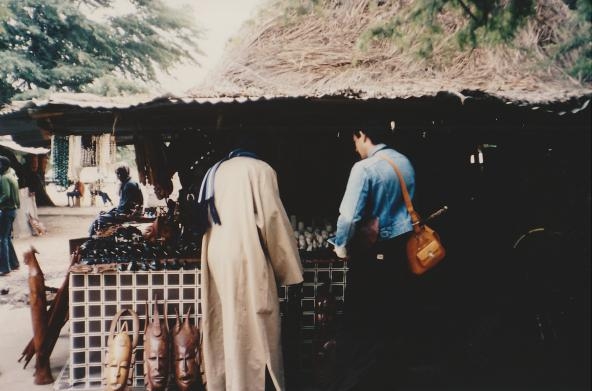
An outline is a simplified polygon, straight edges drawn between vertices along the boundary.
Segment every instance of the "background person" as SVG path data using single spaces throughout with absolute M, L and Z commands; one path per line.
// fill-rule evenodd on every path
M 414 170 L 407 157 L 383 143 L 389 132 L 386 126 L 369 126 L 353 131 L 353 142 L 361 160 L 352 167 L 339 211 L 334 241 L 336 254 L 341 258 L 349 257 L 347 277 L 347 287 L 344 300 L 344 317 L 337 334 L 337 364 L 336 375 L 330 390 L 395 390 L 400 381 L 403 363 L 399 358 L 405 354 L 394 344 L 399 337 L 405 337 L 405 325 L 410 322 L 407 304 L 412 300 L 408 290 L 411 274 L 407 268 L 406 247 L 407 233 L 412 230 L 412 224 L 403 199 L 399 180 L 392 166 L 379 156 L 388 157 L 397 165 L 405 180 L 409 193 L 413 197 L 415 187 Z M 379 240 L 372 249 L 357 248 L 352 242 L 357 226 L 363 219 L 372 216 L 379 218 Z
M 78 179 L 77 179 L 74 184 L 73 190 L 69 192 L 66 193 L 67 196 L 68 206 L 73 207 L 75 202 L 75 198 L 79 198 L 84 196 L 85 187 L 83 183 Z M 70 204 L 70 200 L 72 200 L 72 204 Z
M 10 160 L 4 156 L 0 156 L 0 275 L 8 275 L 10 271 L 19 269 L 19 262 L 12 244 L 12 233 L 13 223 L 16 216 L 16 211 L 20 206 L 19 190 L 16 175 L 14 171 L 10 166 Z
M 108 203 L 113 206 L 113 203 L 109 195 L 105 192 L 101 190 L 101 180 L 97 180 L 94 185 L 91 185 L 90 193 L 92 197 L 99 196 L 101 197 L 104 206 Z
M 301 264 L 293 231 L 280 198 L 275 170 L 253 153 L 253 145 L 248 145 L 246 149 L 236 149 L 210 169 L 203 180 L 199 200 L 208 212 L 202 216 L 212 224 L 204 235 L 202 243 L 203 347 L 205 370 L 208 391 L 261 391 L 265 389 L 285 390 L 282 353 L 279 303 L 277 285 L 299 284 L 303 281 Z M 244 147 L 248 142 L 243 140 L 237 144 Z
M 113 205 L 113 203 L 111 199 L 107 193 L 100 190 L 95 190 L 93 195 L 96 195 L 101 197 L 104 206 L 105 205 L 108 203 L 111 205 Z

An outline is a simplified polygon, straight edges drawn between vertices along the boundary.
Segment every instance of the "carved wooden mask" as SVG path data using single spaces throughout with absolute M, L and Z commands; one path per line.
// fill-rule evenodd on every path
M 198 358 L 199 348 L 199 331 L 197 327 L 191 325 L 189 320 L 191 308 L 190 308 L 182 325 L 177 312 L 177 318 L 173 333 L 173 351 L 176 383 L 180 391 L 192 391 L 197 390 L 201 381 Z
M 148 305 L 146 302 L 146 324 L 144 334 L 144 349 L 143 353 L 144 367 L 144 382 L 145 386 L 148 391 L 165 391 L 168 383 L 170 365 L 169 348 L 170 337 L 166 317 L 166 301 L 165 304 L 165 314 L 164 321 L 160 321 L 158 309 L 158 300 L 155 298 L 153 313 L 151 322 L 148 321 Z

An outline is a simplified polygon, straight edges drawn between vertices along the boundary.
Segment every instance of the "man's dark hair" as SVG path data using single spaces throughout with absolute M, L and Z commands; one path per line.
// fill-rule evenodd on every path
M 388 138 L 391 134 L 390 128 L 390 124 L 386 121 L 369 121 L 361 125 L 353 129 L 352 128 L 352 133 L 358 137 L 360 136 L 360 132 L 362 132 L 369 138 L 370 138 L 373 144 L 386 143 Z
M 5 156 L 1 155 L 0 156 L 0 173 L 4 174 L 8 169 L 11 165 L 10 159 Z
M 254 153 L 258 155 L 264 154 L 263 148 L 264 140 L 264 135 L 260 132 L 256 131 L 252 129 L 236 129 L 230 131 L 228 135 L 229 136 L 228 145 L 228 152 L 229 152 L 235 149 L 243 149 Z
M 124 163 L 118 166 L 115 171 L 116 174 L 120 180 L 124 180 L 130 177 L 130 169 L 128 165 Z

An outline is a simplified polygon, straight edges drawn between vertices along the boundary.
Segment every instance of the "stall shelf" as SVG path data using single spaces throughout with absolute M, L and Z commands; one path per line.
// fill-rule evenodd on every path
M 201 317 L 201 273 L 199 269 L 191 270 L 131 271 L 120 271 L 112 270 L 99 272 L 95 270 L 87 272 L 70 272 L 69 308 L 70 322 L 69 360 L 62 374 L 53 387 L 57 390 L 102 390 L 103 367 L 111 320 L 118 310 L 125 308 L 133 309 L 138 315 L 140 320 L 140 339 L 136 350 L 131 389 L 143 389 L 143 332 L 146 316 L 145 305 L 153 303 L 154 296 L 158 298 L 160 305 L 166 300 L 169 326 L 175 323 L 175 309 L 180 313 L 186 314 L 191 309 L 191 322 L 197 325 Z M 333 260 L 307 260 L 302 262 L 304 267 L 304 282 L 297 295 L 292 295 L 286 287 L 280 287 L 278 291 L 283 321 L 298 322 L 299 335 L 298 352 L 290 352 L 297 355 L 296 368 L 286 368 L 287 372 L 300 373 L 311 371 L 312 341 L 314 330 L 314 301 L 318 287 L 326 283 L 330 285 L 340 310 L 346 285 L 346 276 L 347 266 L 345 262 Z M 299 299 L 296 306 L 301 312 L 295 317 L 285 312 L 291 300 Z M 132 328 L 131 317 L 125 316 L 120 319 L 128 322 L 128 329 Z

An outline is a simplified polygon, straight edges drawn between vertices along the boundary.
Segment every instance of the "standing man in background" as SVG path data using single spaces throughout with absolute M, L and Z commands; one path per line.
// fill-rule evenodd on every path
M 4 156 L 0 156 L 0 276 L 8 275 L 10 271 L 19 269 L 19 263 L 12 244 L 12 231 L 13 225 L 16 215 L 16 211 L 20 206 L 19 190 L 16 175 L 14 171 L 10 166 L 10 160 Z

